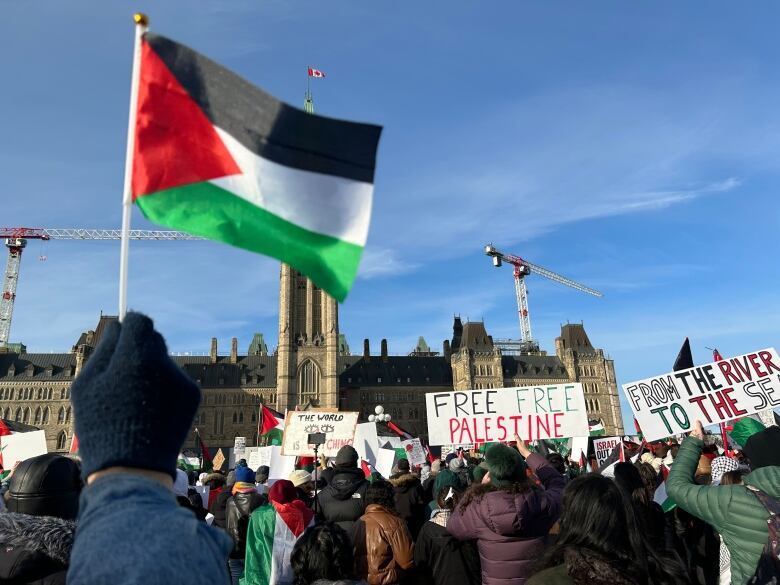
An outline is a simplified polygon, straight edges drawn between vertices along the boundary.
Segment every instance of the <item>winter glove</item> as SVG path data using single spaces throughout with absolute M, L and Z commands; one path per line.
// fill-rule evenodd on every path
M 71 396 L 84 478 L 97 471 L 114 466 L 122 466 L 165 472 L 175 479 L 177 457 L 188 433 L 200 401 L 200 388 L 169 358 L 163 337 L 154 330 L 151 319 L 139 313 L 130 312 L 123 321 L 109 324 L 98 346 L 72 385 Z

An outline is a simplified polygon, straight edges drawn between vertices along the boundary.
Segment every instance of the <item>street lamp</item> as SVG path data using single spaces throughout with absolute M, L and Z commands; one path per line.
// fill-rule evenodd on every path
M 385 413 L 383 406 L 377 405 L 374 410 L 375 414 L 368 415 L 368 422 L 388 422 L 391 420 L 391 416 L 389 413 Z

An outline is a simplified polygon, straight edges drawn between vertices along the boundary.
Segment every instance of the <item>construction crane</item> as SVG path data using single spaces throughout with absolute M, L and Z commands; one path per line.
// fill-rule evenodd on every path
M 27 244 L 27 240 L 120 240 L 122 230 L 89 229 L 69 229 L 29 228 L 17 227 L 15 228 L 0 228 L 0 238 L 5 238 L 5 244 L 8 249 L 8 258 L 0 301 L 0 347 L 6 347 L 8 343 L 19 275 L 22 253 Z M 173 231 L 162 231 L 130 230 L 130 238 L 138 240 L 203 240 L 201 238 L 184 233 Z
M 533 339 L 528 304 L 528 293 L 524 278 L 530 274 L 536 274 L 588 294 L 598 297 L 603 297 L 602 293 L 528 261 L 518 256 L 502 253 L 491 244 L 484 247 L 486 255 L 491 256 L 494 267 L 501 267 L 503 262 L 510 264 L 514 267 L 513 273 L 515 282 L 515 288 L 521 335 L 521 352 L 526 353 L 539 351 L 539 344 Z

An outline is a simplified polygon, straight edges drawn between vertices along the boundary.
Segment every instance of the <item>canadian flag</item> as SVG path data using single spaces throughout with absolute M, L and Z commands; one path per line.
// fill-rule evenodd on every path
M 317 69 L 310 67 L 308 69 L 308 75 L 309 77 L 322 78 L 326 77 L 325 73 Z

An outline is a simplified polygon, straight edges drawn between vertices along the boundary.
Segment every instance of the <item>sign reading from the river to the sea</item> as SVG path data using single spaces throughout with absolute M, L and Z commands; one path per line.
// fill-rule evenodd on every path
M 696 420 L 700 420 L 705 426 L 722 422 L 780 406 L 780 358 L 773 347 L 739 356 L 622 385 L 623 390 L 646 439 L 650 441 L 689 431 Z

